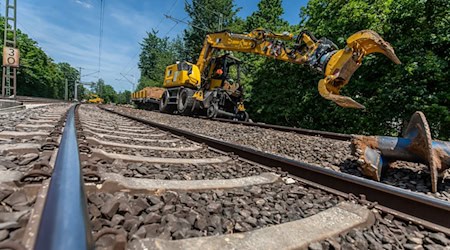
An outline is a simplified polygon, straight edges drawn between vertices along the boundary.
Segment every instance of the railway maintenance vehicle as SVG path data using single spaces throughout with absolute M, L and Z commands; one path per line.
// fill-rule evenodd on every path
M 90 94 L 89 97 L 90 98 L 86 101 L 89 103 L 98 104 L 102 104 L 104 103 L 104 99 L 100 98 L 97 94 Z
M 209 118 L 222 117 L 239 120 L 248 120 L 249 116 L 245 110 L 243 88 L 240 81 L 241 61 L 229 52 L 238 52 L 255 54 L 297 64 L 305 64 L 324 74 L 324 78 L 319 81 L 318 89 L 321 96 L 343 107 L 361 109 L 365 107 L 349 97 L 339 95 L 340 89 L 347 84 L 353 74 L 360 66 L 365 56 L 376 52 L 384 54 L 396 64 L 401 64 L 391 45 L 382 39 L 380 35 L 370 30 L 362 30 L 349 37 L 345 48 L 339 49 L 333 42 L 326 38 L 317 39 L 309 31 L 302 31 L 297 35 L 286 32 L 279 34 L 260 28 L 246 34 L 236 34 L 228 31 L 224 31 L 208 34 L 204 40 L 204 44 L 196 64 L 184 61 L 168 66 L 165 71 L 163 88 L 155 89 L 148 89 L 143 93 L 136 92 L 132 94 L 132 101 L 138 106 L 143 106 L 147 103 L 153 103 L 152 108 L 157 102 L 161 112 L 188 115 L 195 113 L 205 113 Z M 157 90 L 161 95 L 145 95 Z

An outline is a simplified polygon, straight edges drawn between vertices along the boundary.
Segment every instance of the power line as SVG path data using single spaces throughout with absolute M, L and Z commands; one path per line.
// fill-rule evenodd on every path
M 21 26 L 21 29 L 27 33 L 24 34 L 28 34 L 31 38 L 32 33 L 31 35 L 31 31 L 30 33 L 29 30 L 26 28 L 25 27 L 23 24 L 18 21 L 16 22 L 20 25 L 17 26 Z
M 197 7 L 199 7 L 206 11 L 211 12 L 212 12 L 219 15 L 223 15 L 223 13 L 213 10 L 207 8 L 204 6 L 200 5 Z M 184 0 L 185 4 L 188 4 L 186 5 L 191 6 L 191 4 L 186 0 Z M 193 9 L 193 6 L 192 7 Z
M 176 24 L 180 23 L 184 23 L 191 26 L 204 31 L 209 32 L 211 31 L 206 27 L 206 29 L 202 27 L 195 25 L 191 22 L 187 21 L 184 21 L 185 18 L 181 20 L 176 18 L 169 15 L 165 15 L 165 17 L 175 22 L 176 22 Z
M 173 4 L 171 6 L 166 14 L 170 14 L 175 6 L 178 2 L 178 0 L 175 0 Z M 155 29 L 158 30 L 159 27 L 164 19 L 164 15 L 163 15 L 160 20 L 158 24 Z
M 163 37 L 166 37 L 178 24 L 178 22 L 176 22 L 169 30 Z
M 224 16 L 224 14 L 220 12 L 204 7 L 206 6 L 200 5 L 195 7 L 199 7 L 204 10 L 203 11 L 207 12 L 211 12 L 217 15 L 218 15 L 219 19 L 218 26 L 218 30 L 223 30 Z M 193 3 L 192 5 L 186 0 L 184 0 L 185 4 L 191 8 L 193 13 L 201 23 L 201 24 L 209 30 L 211 30 L 211 28 L 202 21 L 202 17 L 198 15 L 198 14 L 194 9 Z M 194 26 L 192 27 L 198 28 L 198 26 Z
M 124 68 L 129 69 L 126 74 L 126 75 L 134 69 L 137 65 L 131 65 L 131 68 L 130 65 L 138 55 L 140 51 L 138 50 L 136 53 L 130 60 L 126 65 L 128 65 Z M 168 14 L 170 14 L 171 13 L 178 2 L 178 0 L 175 0 L 172 4 L 167 13 Z M 156 30 L 158 30 L 159 27 L 162 23 L 164 19 L 164 15 L 163 15 L 160 20 L 155 29 Z M 176 27 L 172 27 L 170 31 L 174 29 Z
M 80 77 L 84 77 L 89 76 L 94 74 L 99 73 L 99 71 L 95 71 L 95 72 L 83 75 Z
M 192 6 L 186 1 L 188 0 L 184 0 L 185 4 L 190 8 L 192 9 L 192 13 L 197 17 L 198 21 L 200 21 L 200 22 L 206 29 L 210 30 L 210 28 L 203 22 L 201 17 L 198 14 L 197 16 L 197 12 L 194 9 L 193 3 Z M 205 7 L 201 6 L 199 7 L 202 7 L 205 11 Z M 197 26 L 192 26 L 195 27 Z
M 104 20 L 105 6 L 105 2 L 104 0 L 100 0 L 100 15 L 99 34 L 99 47 L 98 66 L 98 72 L 100 77 L 101 70 L 101 66 L 102 48 L 103 32 L 104 24 Z

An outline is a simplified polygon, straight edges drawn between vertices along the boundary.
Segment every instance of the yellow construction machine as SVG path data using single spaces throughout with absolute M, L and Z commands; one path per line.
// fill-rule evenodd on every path
M 90 93 L 89 98 L 87 102 L 90 103 L 96 104 L 100 104 L 104 103 L 104 100 L 101 98 L 96 94 L 91 94 Z
M 165 71 L 165 77 L 163 85 L 165 89 L 159 104 L 160 111 L 168 113 L 176 112 L 180 114 L 187 115 L 200 111 L 206 111 L 207 116 L 211 118 L 219 116 L 242 120 L 248 119 L 243 102 L 243 89 L 240 83 L 240 69 L 241 61 L 231 55 L 229 51 L 251 53 L 297 64 L 306 64 L 324 74 L 324 78 L 318 82 L 318 88 L 321 96 L 343 107 L 363 109 L 365 107 L 349 97 L 339 95 L 340 89 L 347 84 L 352 75 L 361 64 L 364 57 L 369 54 L 377 52 L 385 55 L 395 63 L 400 65 L 400 61 L 396 56 L 391 45 L 383 40 L 375 31 L 365 30 L 356 33 L 349 37 L 345 48 L 340 49 L 331 41 L 326 38 L 317 39 L 309 31 L 303 31 L 296 35 L 287 32 L 278 34 L 262 29 L 257 29 L 247 34 L 236 34 L 226 31 L 208 34 L 196 64 L 185 61 L 168 66 Z M 227 53 L 218 53 L 223 50 Z

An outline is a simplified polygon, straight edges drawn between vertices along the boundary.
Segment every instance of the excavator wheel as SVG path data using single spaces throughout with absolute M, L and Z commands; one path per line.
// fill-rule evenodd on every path
M 207 112 L 207 117 L 211 119 L 214 118 L 216 118 L 218 113 L 218 107 L 217 103 L 213 103 L 208 107 Z
M 245 111 L 241 111 L 237 113 L 237 118 L 240 122 L 241 121 L 247 122 L 249 119 L 249 114 Z
M 168 113 L 171 114 L 175 111 L 176 107 L 177 106 L 169 104 L 170 98 L 170 93 L 166 90 L 163 94 L 160 100 L 159 107 L 160 112 L 164 113 Z
M 195 101 L 193 97 L 194 91 L 191 89 L 187 88 L 183 88 L 179 93 L 178 99 L 177 102 L 177 109 L 180 115 L 191 115 L 193 110 L 193 106 Z

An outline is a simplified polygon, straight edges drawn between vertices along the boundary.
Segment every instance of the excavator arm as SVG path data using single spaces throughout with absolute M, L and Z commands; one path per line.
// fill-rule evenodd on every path
M 358 69 L 366 55 L 378 52 L 384 54 L 396 64 L 400 64 L 400 61 L 395 54 L 394 50 L 390 44 L 382 39 L 376 32 L 369 30 L 365 30 L 355 33 L 347 39 L 347 44 L 345 48 L 340 49 L 331 41 L 325 38 L 317 39 L 307 31 L 302 31 L 299 35 L 295 35 L 288 33 L 277 34 L 263 29 L 256 29 L 247 34 L 235 34 L 227 31 L 214 33 L 207 35 L 197 63 L 198 69 L 202 72 L 216 50 L 236 51 L 255 54 L 293 63 L 300 64 L 306 64 L 324 74 L 324 78 L 320 80 L 318 85 L 319 93 L 326 99 L 330 100 L 343 107 L 361 109 L 365 107 L 349 97 L 339 95 L 340 89 L 347 84 L 354 72 Z M 286 44 L 290 41 L 294 42 L 293 46 L 289 47 Z

